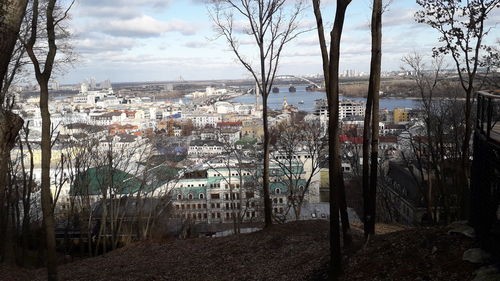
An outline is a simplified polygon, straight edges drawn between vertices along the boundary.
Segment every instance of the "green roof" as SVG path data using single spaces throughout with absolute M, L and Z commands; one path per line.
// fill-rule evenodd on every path
M 181 169 L 182 168 L 173 167 L 165 165 L 161 165 L 151 170 L 156 179 L 160 184 L 161 185 L 168 182 L 173 179 L 175 179 Z
M 253 144 L 257 143 L 257 139 L 255 138 L 249 137 L 245 137 L 247 138 L 242 138 L 234 143 L 237 145 L 255 145 Z
M 300 186 L 304 186 L 307 182 L 306 180 L 302 179 L 297 179 L 299 180 L 292 180 L 291 184 L 289 181 L 285 180 L 278 182 L 271 182 L 270 185 L 270 190 L 271 194 L 276 194 L 276 189 L 279 188 L 281 192 L 279 192 L 285 194 L 289 192 L 289 186 L 291 186 L 295 189 L 295 188 L 299 188 Z
M 110 191 L 114 194 L 119 194 L 123 195 L 130 194 L 140 191 L 150 191 L 154 186 L 145 184 L 144 182 L 130 174 L 114 168 L 111 169 L 107 166 L 97 167 L 91 168 L 77 176 L 74 185 L 71 186 L 70 195 L 76 196 L 77 195 L 100 195 L 106 192 L 109 196 Z

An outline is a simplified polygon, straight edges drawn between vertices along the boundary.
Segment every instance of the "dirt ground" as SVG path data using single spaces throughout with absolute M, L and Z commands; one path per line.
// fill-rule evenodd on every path
M 59 266 L 59 280 L 173 280 L 177 281 L 246 280 L 326 280 L 328 276 L 329 246 L 328 241 L 328 221 L 303 221 L 275 226 L 268 230 L 247 234 L 218 238 L 205 238 L 169 241 L 150 241 L 133 244 L 100 257 L 86 259 Z M 365 247 L 360 226 L 353 226 L 354 246 L 345 251 L 345 274 L 342 280 L 472 280 L 473 266 L 462 261 L 462 252 L 471 245 L 471 241 L 458 235 L 447 235 L 447 228 L 417 228 L 405 229 L 397 226 L 377 225 L 378 234 Z M 46 280 L 45 269 L 31 270 L 0 266 L 0 280 L 12 281 L 23 280 Z

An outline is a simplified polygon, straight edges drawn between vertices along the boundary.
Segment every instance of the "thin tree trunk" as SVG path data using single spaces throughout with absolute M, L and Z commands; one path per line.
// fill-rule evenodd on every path
M 268 124 L 267 101 L 267 95 L 263 95 L 263 116 L 264 138 L 264 158 L 263 181 L 263 186 L 264 206 L 265 228 L 272 226 L 272 206 L 270 196 L 270 192 L 269 187 L 270 189 L 269 178 L 269 163 L 270 159 L 269 155 L 270 151 L 269 142 L 270 135 L 269 134 Z
M 55 223 L 53 211 L 53 201 L 50 189 L 50 173 L 51 151 L 51 123 L 48 105 L 48 98 L 49 94 L 48 89 L 48 79 L 44 81 L 39 79 L 40 89 L 40 108 L 42 119 L 42 134 L 41 143 L 42 157 L 41 164 L 42 168 L 41 187 L 41 198 L 43 214 L 45 225 L 47 252 L 47 260 L 48 280 L 57 280 L 56 242 L 55 239 Z
M 379 126 L 379 96 L 380 86 L 381 64 L 381 60 L 382 18 L 382 0 L 373 0 L 373 8 L 371 29 L 372 35 L 372 54 L 369 87 L 369 95 L 373 97 L 372 112 L 372 124 L 371 128 L 372 132 L 371 137 L 370 182 L 368 196 L 369 203 L 366 205 L 369 206 L 367 219 L 365 223 L 368 236 L 369 235 L 375 235 L 376 205 L 376 199 L 378 172 L 378 148 Z
M 368 92 L 366 107 L 365 112 L 363 134 L 363 145 L 362 152 L 363 156 L 362 165 L 362 180 L 363 202 L 363 216 L 364 230 L 365 238 L 368 238 L 369 230 L 368 225 L 369 215 L 370 206 L 369 208 L 370 170 L 370 162 L 369 158 L 370 154 L 370 142 L 371 136 L 370 131 L 372 116 L 372 112 L 373 96 Z

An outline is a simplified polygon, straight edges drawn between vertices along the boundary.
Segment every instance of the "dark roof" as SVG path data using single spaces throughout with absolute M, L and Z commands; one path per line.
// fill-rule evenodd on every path
M 379 142 L 382 143 L 397 143 L 398 140 L 397 136 L 392 136 L 388 135 L 386 136 L 380 136 L 379 138 Z
M 192 140 L 190 144 L 190 146 L 224 146 L 224 144 L 218 141 L 214 140 Z
M 395 183 L 400 187 L 404 188 L 406 194 L 403 194 L 402 190 L 398 190 L 397 188 L 392 189 L 405 199 L 411 202 L 417 206 L 421 205 L 422 194 L 419 188 L 419 184 L 415 178 L 408 169 L 404 163 L 389 162 L 389 168 L 387 176 Z

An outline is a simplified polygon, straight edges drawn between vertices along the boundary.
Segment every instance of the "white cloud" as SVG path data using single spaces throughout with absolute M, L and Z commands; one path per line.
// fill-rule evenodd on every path
M 122 20 L 117 19 L 108 21 L 106 23 L 102 22 L 90 25 L 90 28 L 94 29 L 98 27 L 101 32 L 114 36 L 131 37 L 152 37 L 159 36 L 164 33 L 171 32 L 178 32 L 184 35 L 192 35 L 196 33 L 197 29 L 194 24 L 181 20 L 161 21 L 146 15 L 130 19 Z

